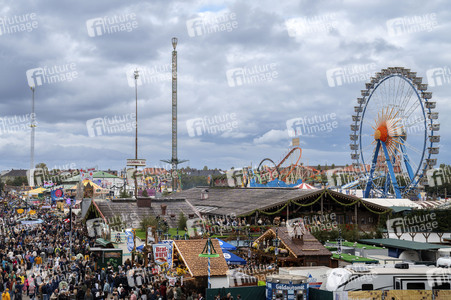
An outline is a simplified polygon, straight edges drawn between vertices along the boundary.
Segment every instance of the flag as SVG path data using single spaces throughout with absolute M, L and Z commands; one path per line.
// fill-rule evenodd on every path
M 65 223 L 69 223 L 70 221 L 70 219 L 68 218 L 66 219 L 64 219 L 63 222 Z

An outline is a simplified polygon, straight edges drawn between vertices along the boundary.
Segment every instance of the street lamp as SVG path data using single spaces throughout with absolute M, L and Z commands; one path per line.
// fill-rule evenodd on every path
M 273 238 L 273 245 L 275 248 L 274 250 L 276 262 L 276 268 L 278 268 L 278 256 L 277 258 L 278 252 L 278 248 L 280 243 L 280 239 L 278 237 L 278 228 L 276 228 L 276 236 L 274 240 Z
M 179 230 L 177 227 L 177 232 L 175 236 L 174 237 L 175 240 L 179 240 L 181 236 L 179 234 Z
M 170 235 L 168 232 L 163 235 L 165 238 L 165 240 L 167 240 L 171 237 L 171 233 Z
M 137 82 L 139 77 L 139 73 L 138 70 L 134 70 L 135 88 L 135 100 L 136 104 L 135 111 L 135 158 L 137 161 L 138 157 L 138 103 L 137 86 Z M 135 189 L 134 194 L 135 192 L 135 197 L 137 200 L 137 165 L 135 165 L 135 180 L 134 178 L 135 184 Z
M 30 167 L 29 182 L 30 190 L 34 184 L 34 178 L 33 169 L 35 168 L 34 163 L 34 157 L 35 137 L 35 130 L 36 126 L 35 117 L 35 91 L 36 87 L 34 86 L 30 86 L 30 88 L 32 92 L 32 106 L 31 121 L 30 125 L 31 129 L 30 153 Z M 29 192 L 27 195 L 27 202 L 29 199 Z
M 158 242 L 161 240 L 161 235 L 163 232 L 162 228 L 161 230 L 161 225 L 162 221 L 160 220 L 158 220 L 157 226 L 157 230 L 156 230 Z

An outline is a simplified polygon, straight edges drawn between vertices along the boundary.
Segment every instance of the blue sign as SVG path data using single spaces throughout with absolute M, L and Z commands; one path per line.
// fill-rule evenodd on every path
M 168 249 L 168 253 L 167 260 L 169 268 L 172 268 L 173 258 L 173 240 L 164 240 L 162 243 L 167 245 Z
M 125 230 L 125 233 L 127 241 L 127 250 L 130 252 L 132 252 L 134 247 L 133 232 L 130 230 Z

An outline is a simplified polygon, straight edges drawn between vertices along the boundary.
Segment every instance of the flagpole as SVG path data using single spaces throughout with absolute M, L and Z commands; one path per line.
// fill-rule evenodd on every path
M 70 215 L 69 219 L 70 225 L 70 234 L 69 239 L 70 243 L 69 250 L 69 259 L 71 262 L 72 254 L 72 201 L 71 199 L 70 208 Z

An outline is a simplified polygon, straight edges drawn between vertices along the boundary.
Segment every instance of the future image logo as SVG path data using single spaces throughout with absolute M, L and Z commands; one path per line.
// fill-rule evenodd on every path
M 132 113 L 119 116 L 116 115 L 112 117 L 95 118 L 93 119 L 87 120 L 86 125 L 88 132 L 88 136 L 91 137 L 115 134 L 123 132 L 130 132 L 136 128 L 136 115 L 133 113 Z
M 387 227 L 387 231 L 390 233 L 400 234 L 407 233 L 426 232 L 430 232 L 434 229 L 438 227 L 438 223 L 436 220 L 436 214 L 434 213 L 424 215 L 406 216 L 402 218 L 398 218 L 388 219 L 386 223 Z
M 0 35 L 9 35 L 22 32 L 31 32 L 38 28 L 38 24 L 37 17 L 36 13 L 27 13 L 29 14 L 17 15 L 9 17 L 0 17 Z
M 105 34 L 112 34 L 120 32 L 130 32 L 139 27 L 136 18 L 136 14 L 132 13 L 128 13 L 128 14 L 100 17 L 90 19 L 86 21 L 88 36 L 92 37 L 96 37 L 101 36 Z
M 326 76 L 329 87 L 336 87 L 341 86 L 345 84 L 360 82 L 364 82 L 370 79 L 376 69 L 376 63 L 369 63 L 371 64 L 366 64 L 352 65 L 330 69 L 326 70 Z
M 426 71 L 427 81 L 429 86 L 432 87 L 440 86 L 451 83 L 451 68 L 447 66 L 443 67 L 442 67 L 430 69 Z
M 258 83 L 262 82 L 271 81 L 278 77 L 277 66 L 274 62 L 269 64 L 259 65 L 255 65 L 251 67 L 245 67 L 230 69 L 226 71 L 227 82 L 230 87 L 235 87 L 249 84 L 249 85 Z
M 437 18 L 435 13 L 431 13 L 420 16 L 407 16 L 396 18 L 391 19 L 386 21 L 386 25 L 388 32 L 389 36 L 396 37 L 407 34 L 419 32 L 430 32 L 438 26 Z
M 140 75 L 137 79 L 137 85 L 140 86 L 150 84 L 154 84 L 162 82 L 167 82 L 172 80 L 173 74 L 177 76 L 177 72 L 172 73 L 172 63 L 160 65 L 155 65 L 151 67 L 141 66 L 132 66 L 125 69 L 126 76 L 129 87 L 135 87 L 135 82 L 134 73 L 137 69 Z
M 5 134 L 17 133 L 21 131 L 25 132 L 31 130 L 31 122 L 34 122 L 33 126 L 37 125 L 35 113 L 30 113 L 32 114 L 27 114 L 19 116 L 19 115 L 8 116 L 4 116 L 0 117 L 0 135 Z
M 238 24 L 235 13 L 225 13 L 221 14 L 210 14 L 195 18 L 187 20 L 186 23 L 187 30 L 190 37 L 195 37 L 220 32 L 230 32 L 233 30 L 238 28 Z
M 319 132 L 330 132 L 334 129 L 338 128 L 338 123 L 336 120 L 336 116 L 335 112 L 330 114 L 320 115 L 316 115 L 308 117 L 300 118 L 295 118 L 287 120 L 286 123 L 288 135 L 291 137 L 306 135 L 312 135 Z
M 448 165 L 444 168 L 433 169 L 427 170 L 426 174 L 428 182 L 428 185 L 431 187 L 439 186 L 450 183 L 451 181 L 451 169 Z
M 78 78 L 78 74 L 75 63 L 70 63 L 62 65 L 46 66 L 27 70 L 26 73 L 28 84 L 31 87 L 41 86 L 45 84 L 50 84 L 62 82 L 66 81 L 70 82 L 74 79 Z
M 238 121 L 235 113 L 227 114 L 221 115 L 215 115 L 211 117 L 206 116 L 202 118 L 196 118 L 187 120 L 186 123 L 188 134 L 190 137 L 201 136 L 204 134 L 212 134 L 212 135 L 220 133 L 229 132 L 234 129 L 238 128 Z
M 313 33 L 329 32 L 333 29 L 337 28 L 338 22 L 335 14 L 327 14 L 323 15 L 317 15 L 309 17 L 305 17 L 291 18 L 285 21 L 285 25 L 287 29 L 289 36 L 292 37 L 302 36 L 306 34 Z

